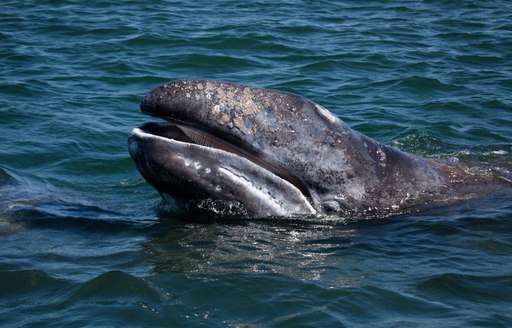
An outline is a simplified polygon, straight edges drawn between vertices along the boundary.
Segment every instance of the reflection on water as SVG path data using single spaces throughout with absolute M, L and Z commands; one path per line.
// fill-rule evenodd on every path
M 143 247 L 150 254 L 150 260 L 154 265 L 154 272 L 174 272 L 219 274 L 239 272 L 254 273 L 275 273 L 299 279 L 318 280 L 332 267 L 351 265 L 335 255 L 342 250 L 353 246 L 358 235 L 357 229 L 342 225 L 328 225 L 264 221 L 239 222 L 232 224 L 224 223 L 180 223 L 163 221 L 157 232 L 150 237 Z M 356 274 L 352 277 L 340 277 L 339 285 L 353 285 L 358 278 Z
M 463 311 L 479 312 L 484 302 L 490 314 L 500 313 L 511 301 L 509 256 L 512 252 L 510 216 L 511 193 L 498 196 L 431 211 L 422 215 L 412 215 L 360 222 L 332 222 L 276 220 L 215 220 L 189 212 L 174 211 L 142 222 L 92 206 L 45 199 L 22 202 L 20 195 L 2 203 L 19 205 L 2 208 L 4 218 L 0 222 L 23 227 L 0 236 L 3 247 L 0 253 L 0 318 L 0 324 L 18 322 L 32 313 L 32 322 L 49 326 L 53 317 L 45 315 L 50 312 L 70 324 L 70 318 L 78 318 L 77 327 L 90 322 L 104 325 L 102 314 L 108 309 L 111 322 L 139 316 L 139 323 L 154 323 L 159 326 L 242 325 L 257 323 L 295 327 L 305 322 L 315 325 L 337 326 L 341 319 L 364 326 L 369 319 L 395 324 L 396 318 L 410 325 L 419 317 L 428 322 L 441 323 L 443 317 L 454 317 L 464 321 Z M 491 322 L 495 319 L 481 314 L 482 321 Z

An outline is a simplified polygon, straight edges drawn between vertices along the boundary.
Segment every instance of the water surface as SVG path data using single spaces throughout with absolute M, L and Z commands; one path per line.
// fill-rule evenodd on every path
M 507 327 L 512 325 L 512 198 L 511 191 L 427 212 L 361 222 L 338 223 L 270 221 L 225 222 L 178 211 L 166 211 L 157 193 L 143 181 L 126 151 L 129 130 L 147 120 L 137 107 L 147 91 L 169 80 L 185 78 L 217 79 L 298 93 L 325 106 L 357 130 L 381 142 L 418 155 L 486 162 L 509 168 L 512 162 L 512 6 L 508 1 L 429 1 L 286 1 L 282 2 L 126 1 L 119 3 L 103 1 L 3 1 L 0 16 L 0 318 L 1 326 L 204 326 L 305 327 L 309 326 L 458 327 Z

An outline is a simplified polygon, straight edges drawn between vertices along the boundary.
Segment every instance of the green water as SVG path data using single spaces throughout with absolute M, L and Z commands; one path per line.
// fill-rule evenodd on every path
M 298 93 L 326 107 L 357 130 L 382 142 L 419 155 L 493 163 L 508 174 L 512 163 L 512 5 L 507 1 L 429 1 L 287 1 L 283 2 L 129 1 L 3 1 L 0 13 L 0 271 L 0 326 L 43 326 L 286 327 L 371 327 L 508 327 L 512 325 L 512 195 L 510 191 L 419 214 L 362 222 L 330 224 L 277 221 L 212 222 L 185 212 L 167 211 L 158 194 L 142 180 L 126 150 L 129 131 L 149 119 L 137 110 L 144 93 L 169 80 L 187 78 L 218 79 Z

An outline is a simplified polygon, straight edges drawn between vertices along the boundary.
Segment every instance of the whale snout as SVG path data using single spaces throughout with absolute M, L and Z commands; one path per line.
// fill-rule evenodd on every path
M 255 217 L 286 216 L 293 214 L 313 214 L 317 213 L 304 194 L 294 185 L 270 171 L 237 153 L 224 144 L 225 149 L 211 147 L 210 141 L 201 139 L 192 129 L 168 123 L 146 123 L 140 127 L 133 129 L 128 141 L 129 152 L 141 174 L 164 198 L 172 198 L 182 205 L 202 208 L 217 213 Z

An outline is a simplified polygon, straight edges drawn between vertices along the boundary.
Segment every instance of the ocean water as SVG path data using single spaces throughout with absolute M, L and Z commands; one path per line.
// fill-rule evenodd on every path
M 150 119 L 137 110 L 144 93 L 169 80 L 188 78 L 217 79 L 298 93 L 323 105 L 357 130 L 381 142 L 421 156 L 467 159 L 510 168 L 512 164 L 512 4 L 506 0 L 488 1 L 413 0 L 399 1 L 133 1 L 3 1 L 0 21 L 0 326 L 13 327 L 78 326 L 250 327 L 511 327 L 512 317 L 512 191 L 425 212 L 358 222 L 292 222 L 284 220 L 215 220 L 182 211 L 170 210 L 141 178 L 127 152 L 127 138 L 131 129 Z

